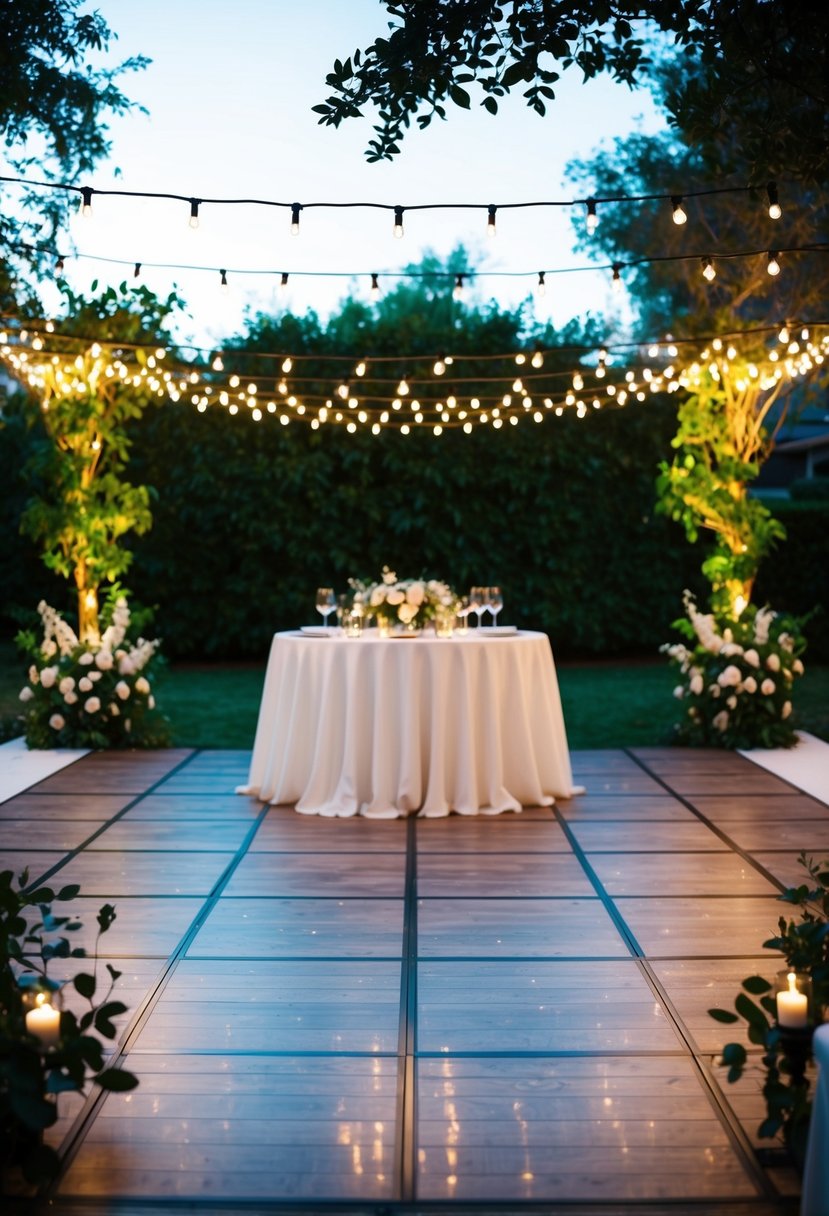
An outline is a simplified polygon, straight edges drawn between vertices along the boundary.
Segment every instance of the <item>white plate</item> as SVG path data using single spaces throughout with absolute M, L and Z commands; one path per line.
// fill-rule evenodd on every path
M 480 627 L 480 631 L 476 629 L 474 633 L 482 637 L 489 636 L 508 636 L 516 634 L 518 630 L 515 625 L 494 625 L 490 626 L 484 625 Z
M 321 625 L 300 626 L 300 632 L 305 635 L 310 636 L 327 637 L 332 635 L 332 630 L 336 627 Z

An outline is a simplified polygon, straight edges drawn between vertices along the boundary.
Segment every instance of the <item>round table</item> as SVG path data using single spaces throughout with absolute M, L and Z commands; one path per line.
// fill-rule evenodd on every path
M 298 812 L 328 816 L 396 817 L 405 815 L 492 814 L 546 804 L 575 793 L 551 645 L 545 633 L 491 634 L 486 627 L 444 639 L 431 635 L 381 638 L 372 629 L 360 638 L 348 638 L 336 631 L 314 637 L 300 632 L 277 633 L 273 638 L 258 720 L 248 784 L 238 790 L 274 804 L 293 804 Z

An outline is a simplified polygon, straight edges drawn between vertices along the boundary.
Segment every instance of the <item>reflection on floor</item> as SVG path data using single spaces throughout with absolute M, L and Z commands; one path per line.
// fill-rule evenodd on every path
M 176 1201 L 234 1212 L 242 1202 L 278 1210 L 325 1211 L 349 1200 L 352 1211 L 475 1210 L 517 1213 L 526 1205 L 577 1205 L 580 1212 L 684 1211 L 769 1213 L 796 1210 L 796 1178 L 755 1155 L 762 1105 L 757 1068 L 736 1087 L 725 1084 L 715 1057 L 729 1033 L 706 1015 L 710 1005 L 731 1003 L 745 975 L 774 975 L 777 960 L 761 947 L 780 915 L 776 895 L 798 876 L 798 852 L 829 853 L 829 807 L 736 754 L 645 750 L 574 753 L 575 776 L 589 791 L 578 799 L 499 818 L 410 821 L 316 820 L 232 794 L 247 773 L 248 753 L 178 751 L 88 755 L 0 805 L 0 866 L 82 884 L 79 911 L 90 930 L 101 902 L 117 903 L 118 919 L 101 944 L 124 974 L 119 993 L 129 1006 L 116 1054 L 141 1080 L 134 1093 L 64 1102 L 54 1138 L 66 1153 L 51 1209 L 167 1212 Z

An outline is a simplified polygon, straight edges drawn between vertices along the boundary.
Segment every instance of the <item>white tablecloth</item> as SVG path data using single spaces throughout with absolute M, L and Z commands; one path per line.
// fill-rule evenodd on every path
M 809 1131 L 802 1189 L 801 1216 L 829 1216 L 829 1024 L 822 1024 L 815 1029 L 812 1045 L 813 1054 L 818 1067 Z
M 452 637 L 375 638 L 320 637 L 281 632 L 273 638 L 256 732 L 249 781 L 240 791 L 275 804 L 294 804 L 298 812 L 331 816 L 365 815 L 384 819 L 403 815 L 494 814 L 531 805 L 548 805 L 575 792 L 552 652 L 545 634 L 524 632 L 509 636 L 485 636 L 486 629 Z

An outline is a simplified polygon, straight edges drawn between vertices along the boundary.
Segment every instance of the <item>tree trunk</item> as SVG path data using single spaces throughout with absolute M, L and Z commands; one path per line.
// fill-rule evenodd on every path
M 85 567 L 81 566 L 76 569 L 75 578 L 78 591 L 78 614 L 79 626 L 78 635 L 79 641 L 85 644 L 97 644 L 100 640 L 97 589 L 87 585 Z

